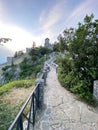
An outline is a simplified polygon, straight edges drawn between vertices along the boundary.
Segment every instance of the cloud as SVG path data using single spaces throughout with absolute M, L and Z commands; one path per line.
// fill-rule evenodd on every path
M 76 21 L 75 21 L 76 17 L 74 16 L 76 12 L 76 16 L 78 12 L 79 12 L 79 13 L 82 12 L 82 10 L 78 11 L 78 7 L 80 9 L 80 5 L 77 5 L 80 3 L 77 3 L 74 7 L 73 4 L 73 0 L 66 1 L 64 0 L 59 0 L 61 1 L 58 0 L 56 4 L 47 10 L 43 10 L 40 16 L 40 19 L 39 19 L 41 27 L 41 37 L 49 37 L 54 41 L 56 40 L 58 35 L 63 32 L 64 29 L 68 26 L 68 27 L 74 23 L 76 24 Z M 75 22 L 73 22 L 74 20 Z M 79 19 L 78 20 L 79 22 Z
M 0 21 L 2 21 L 2 23 L 5 17 L 5 13 L 4 6 L 2 1 L 0 1 Z
M 86 0 L 86 1 L 82 3 L 83 4 L 76 6 L 78 7 L 74 9 L 71 13 L 68 18 L 65 22 L 68 27 L 71 27 L 69 26 L 73 27 L 72 26 L 75 27 L 77 26 L 78 22 L 83 22 L 83 20 L 86 15 L 86 14 L 91 15 L 92 13 L 95 14 L 95 18 L 97 14 L 97 19 L 98 17 L 97 12 L 98 4 L 98 0 Z
M 13 39 L 12 40 L 12 42 L 9 42 L 5 44 L 5 46 L 13 50 L 14 51 L 19 50 L 23 50 L 27 47 L 31 47 L 33 42 L 33 41 L 37 39 L 36 36 L 34 36 L 30 33 L 19 27 L 14 25 L 10 25 L 5 23 L 0 23 L 0 37 L 5 37 Z
M 41 14 L 39 19 L 41 27 L 40 29 L 41 31 L 41 36 L 44 37 L 51 37 L 52 39 L 52 36 L 57 32 L 54 31 L 56 27 L 57 24 L 59 23 L 63 16 L 63 12 L 64 0 L 57 2 L 54 6 L 48 9 L 48 12 L 47 10 L 43 10 Z
M 52 9 L 51 8 L 47 16 L 44 17 L 43 23 L 43 27 L 44 29 L 48 29 L 57 23 L 60 19 L 62 14 L 61 13 L 60 5 L 59 4 L 55 5 Z
M 2 0 L 0 0 L 0 37 L 4 37 L 11 38 L 12 40 L 12 41 L 5 44 L 4 43 L 5 47 L 7 47 L 9 49 L 14 50 L 12 51 L 25 50 L 26 47 L 31 47 L 33 43 L 33 41 L 36 41 L 38 43 L 37 46 L 39 45 L 40 38 L 39 40 L 38 37 L 35 35 L 30 33 L 24 29 L 20 27 L 17 25 L 11 24 L 13 23 L 9 24 L 8 21 L 8 19 L 11 19 L 7 16 L 9 16 L 8 14 L 6 5 L 4 1 Z M 20 3 L 19 0 L 18 0 L 17 5 Z M 22 4 L 23 0 L 21 2 Z
M 13 52 L 7 48 L 3 46 L 0 46 L 0 64 L 4 63 L 4 61 L 5 63 L 7 59 L 5 58 L 12 56 L 13 56 Z
M 77 27 L 78 22 L 83 22 L 83 20 L 86 15 L 86 14 L 91 15 L 93 13 L 95 14 L 95 18 L 98 18 L 97 7 L 98 9 L 98 0 L 89 0 L 81 1 L 80 3 L 76 3 L 73 7 L 72 2 L 72 0 L 68 1 L 63 0 L 59 2 L 58 3 L 48 10 L 48 12 L 43 11 L 40 17 L 40 20 L 42 28 L 41 28 L 42 30 L 41 35 L 44 39 L 44 37 L 49 37 L 53 40 L 56 40 L 58 35 L 64 31 L 64 29 L 71 27 Z
M 44 43 L 43 38 L 44 40 L 47 36 L 48 37 L 53 41 L 56 40 L 57 36 L 61 33 L 62 33 L 65 28 L 68 27 L 74 27 L 78 24 L 77 23 L 82 21 L 86 14 L 90 14 L 93 13 L 97 14 L 98 0 L 79 0 L 81 1 L 79 5 L 78 1 L 74 6 L 72 2 L 75 0 L 56 0 L 56 2 L 52 7 L 44 9 L 41 13 L 39 19 L 39 25 L 37 25 L 41 27 L 36 29 L 33 31 L 37 30 L 35 35 L 30 33 L 27 31 L 19 27 L 14 25 L 10 25 L 0 20 L 0 37 L 9 37 L 13 39 L 14 40 L 10 43 L 5 45 L 8 47 L 14 49 L 12 50 L 17 50 L 23 49 L 26 47 L 27 47 L 31 46 L 33 41 L 34 41 L 39 44 Z M 4 19 L 3 17 L 7 18 L 6 17 L 7 15 L 4 11 L 4 7 L 0 0 L 0 5 L 1 11 L 0 9 L 0 14 L 3 14 L 0 18 Z M 97 16 L 98 18 L 98 15 Z

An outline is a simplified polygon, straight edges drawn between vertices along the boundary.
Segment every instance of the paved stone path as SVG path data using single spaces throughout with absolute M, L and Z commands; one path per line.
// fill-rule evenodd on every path
M 98 130 L 98 114 L 97 110 L 89 106 L 82 102 L 77 100 L 75 96 L 66 90 L 65 88 L 61 87 L 60 83 L 58 82 L 57 75 L 55 71 L 55 69 L 51 68 L 51 70 L 48 74 L 47 80 L 47 84 L 45 87 L 45 98 L 44 100 L 45 108 L 41 114 L 38 122 L 37 123 L 35 130 Z

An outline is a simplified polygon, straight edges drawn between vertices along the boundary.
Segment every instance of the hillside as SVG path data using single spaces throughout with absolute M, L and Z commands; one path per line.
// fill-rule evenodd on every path
M 7 130 L 13 120 L 19 111 L 25 101 L 32 91 L 34 87 L 34 82 L 31 83 L 33 84 L 27 87 L 23 86 L 24 87 L 16 87 L 16 85 L 11 89 L 7 92 L 5 92 L 2 96 L 0 92 L 0 130 Z
M 19 111 L 21 107 L 25 101 L 32 91 L 32 90 L 34 87 L 34 82 L 37 75 L 43 68 L 44 63 L 45 61 L 49 56 L 50 52 L 51 51 L 46 48 L 42 47 L 38 47 L 40 48 L 32 48 L 30 52 L 28 54 L 24 54 L 21 56 L 16 58 L 12 64 L 5 64 L 1 66 L 2 77 L 3 77 L 1 81 L 2 81 L 0 86 L 0 129 L 4 130 L 8 129 L 8 128 L 15 117 Z M 25 112 L 26 113 L 28 113 L 28 110 L 29 106 L 28 106 Z
M 24 53 L 20 55 L 18 55 L 14 57 L 8 57 L 8 62 L 0 66 L 0 83 L 2 84 L 6 83 L 10 81 L 14 81 L 15 80 L 28 78 L 33 77 L 35 78 L 38 72 L 40 72 L 41 69 L 45 60 L 47 59 L 48 55 L 50 52 L 50 50 L 44 47 L 37 47 L 35 48 L 31 48 L 29 51 L 29 52 Z

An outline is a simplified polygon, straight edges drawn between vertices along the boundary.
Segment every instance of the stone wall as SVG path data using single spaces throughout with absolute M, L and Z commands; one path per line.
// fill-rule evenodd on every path
M 3 74 L 2 69 L 4 67 L 12 64 L 12 59 L 14 64 L 18 64 L 22 62 L 25 57 L 29 58 L 31 57 L 27 54 L 29 53 L 26 53 L 21 56 L 15 57 L 17 58 L 11 57 L 7 57 L 7 62 L 3 64 L 0 65 L 0 80 L 2 76 L 2 72 Z
M 27 58 L 31 57 L 27 54 L 29 53 L 24 53 L 24 54 L 15 58 L 13 57 L 7 57 L 7 63 L 5 64 L 10 65 L 12 64 L 12 60 L 14 64 L 18 64 L 22 62 L 25 57 Z
M 93 93 L 94 97 L 98 100 L 98 80 L 95 80 L 94 82 L 93 89 Z

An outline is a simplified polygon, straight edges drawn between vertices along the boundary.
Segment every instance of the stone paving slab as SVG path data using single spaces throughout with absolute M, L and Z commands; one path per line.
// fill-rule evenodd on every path
M 98 114 L 97 110 L 80 101 L 78 101 L 74 95 L 66 90 L 65 88 L 61 87 L 61 86 L 57 78 L 57 75 L 55 69 L 51 67 L 51 71 L 48 74 L 47 81 L 47 85 L 45 86 L 44 101 L 45 107 L 41 113 L 41 114 L 36 124 L 35 129 L 36 130 L 98 130 Z

